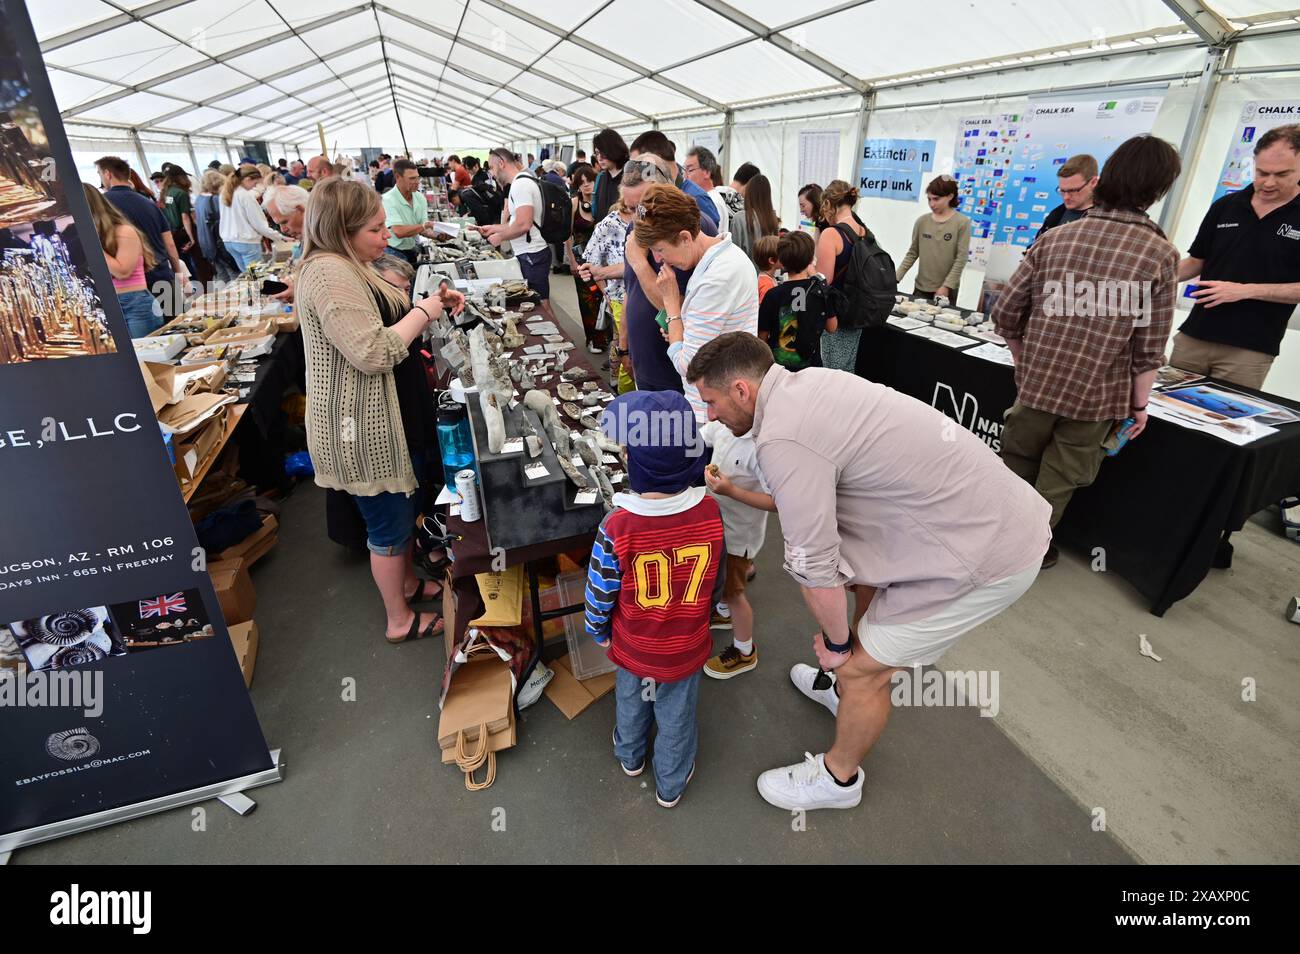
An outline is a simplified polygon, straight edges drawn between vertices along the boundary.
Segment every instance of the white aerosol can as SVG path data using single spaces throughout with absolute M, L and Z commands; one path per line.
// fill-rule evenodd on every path
M 459 516 L 463 522 L 475 522 L 481 518 L 481 509 L 476 484 L 476 472 L 470 468 L 456 472 L 455 479 L 456 489 L 461 501 Z

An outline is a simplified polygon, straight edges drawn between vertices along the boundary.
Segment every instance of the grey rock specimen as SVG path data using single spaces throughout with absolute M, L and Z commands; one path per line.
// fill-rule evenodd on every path
M 567 456 L 557 454 L 557 462 L 561 469 L 569 480 L 577 487 L 581 489 L 589 487 L 590 483 L 586 476 L 572 464 L 571 459 Z
M 586 437 L 580 437 L 573 441 L 574 446 L 583 462 L 590 467 L 594 467 L 600 464 L 601 456 L 597 447 Z
M 496 394 L 480 392 L 479 399 L 488 435 L 488 449 L 490 453 L 495 454 L 501 453 L 505 440 L 505 429 L 503 415 Z
M 603 466 L 598 465 L 588 468 L 601 494 L 606 511 L 612 510 L 615 506 L 613 498 L 615 492 L 607 471 Z

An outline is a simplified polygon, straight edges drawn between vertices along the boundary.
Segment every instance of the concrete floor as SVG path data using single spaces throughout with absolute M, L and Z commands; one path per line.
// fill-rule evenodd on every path
M 1019 862 L 1024 863 L 1293 862 L 1300 860 L 1298 798 L 1300 631 L 1280 617 L 1287 598 L 1300 589 L 1300 548 L 1278 535 L 1267 514 L 1236 537 L 1235 569 L 1217 572 L 1162 620 L 1149 615 L 1132 589 L 1068 554 L 1015 607 L 967 637 L 942 660 L 941 668 L 998 670 L 1001 712 L 989 719 L 968 708 L 900 708 L 868 764 L 863 804 L 855 811 L 812 813 L 799 831 L 789 815 L 762 802 L 753 787 L 757 772 L 824 749 L 831 738 L 832 718 L 793 689 L 786 674 L 792 663 L 807 660 L 811 624 L 793 583 L 780 568 L 779 524 L 774 518 L 753 589 L 762 662 L 753 674 L 702 686 L 700 770 L 677 809 L 659 809 L 645 780 L 624 778 L 609 749 L 614 700 L 607 696 L 570 723 L 545 699 L 523 713 L 517 747 L 501 756 L 496 784 L 482 793 L 466 792 L 455 769 L 436 764 L 436 684 L 441 672 L 441 642 L 385 646 L 376 597 L 365 563 L 327 541 L 322 491 L 304 485 L 285 504 L 279 546 L 254 569 L 262 641 L 252 695 L 269 743 L 284 748 L 287 780 L 255 792 L 260 810 L 242 819 L 214 802 L 206 806 L 206 831 L 194 832 L 189 808 L 19 851 L 17 863 L 504 862 Z M 1138 655 L 1137 634 L 1146 633 L 1163 664 Z M 1246 677 L 1257 680 L 1258 702 L 1240 700 Z M 356 679 L 357 701 L 340 699 L 344 678 Z M 556 296 L 573 313 L 570 282 Z M 1096 808 L 1104 809 L 1106 831 L 1095 831 Z

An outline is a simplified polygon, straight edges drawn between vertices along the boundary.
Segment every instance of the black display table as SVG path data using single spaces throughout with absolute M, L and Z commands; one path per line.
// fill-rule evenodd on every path
M 1300 494 L 1300 423 L 1281 426 L 1276 434 L 1242 447 L 1151 417 L 1144 434 L 1104 464 L 1094 485 L 1076 492 L 1055 535 L 1058 541 L 1092 559 L 1104 553 L 1105 569 L 1126 579 L 1150 602 L 1150 612 L 1159 616 L 1196 589 L 1212 567 L 1229 565 L 1232 552 L 1226 538 L 1255 513 L 1287 496 Z M 1015 400 L 1014 370 L 889 327 L 864 332 L 858 360 L 857 373 L 935 406 L 998 450 L 1004 414 Z M 1226 386 L 1300 410 L 1300 403 L 1233 385 Z

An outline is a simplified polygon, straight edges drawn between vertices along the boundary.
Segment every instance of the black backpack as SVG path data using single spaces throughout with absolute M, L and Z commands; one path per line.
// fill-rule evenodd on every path
M 543 212 L 540 225 L 534 219 L 534 227 L 538 228 L 542 239 L 548 243 L 555 244 L 563 243 L 570 237 L 572 228 L 572 201 L 568 190 L 548 180 L 538 178 L 531 174 L 520 172 L 520 176 L 530 179 L 538 184 L 543 204 Z
M 459 193 L 459 199 L 462 207 L 479 225 L 500 224 L 504 200 L 500 191 L 483 186 L 475 185 L 462 189 Z
M 867 229 L 864 236 L 860 237 L 843 223 L 836 226 L 845 242 L 850 242 L 852 250 L 848 262 L 842 272 L 844 278 L 843 289 L 847 302 L 845 310 L 838 315 L 841 330 L 869 329 L 882 327 L 894 308 L 897 289 L 896 269 L 891 256 L 880 247 L 871 231 Z

